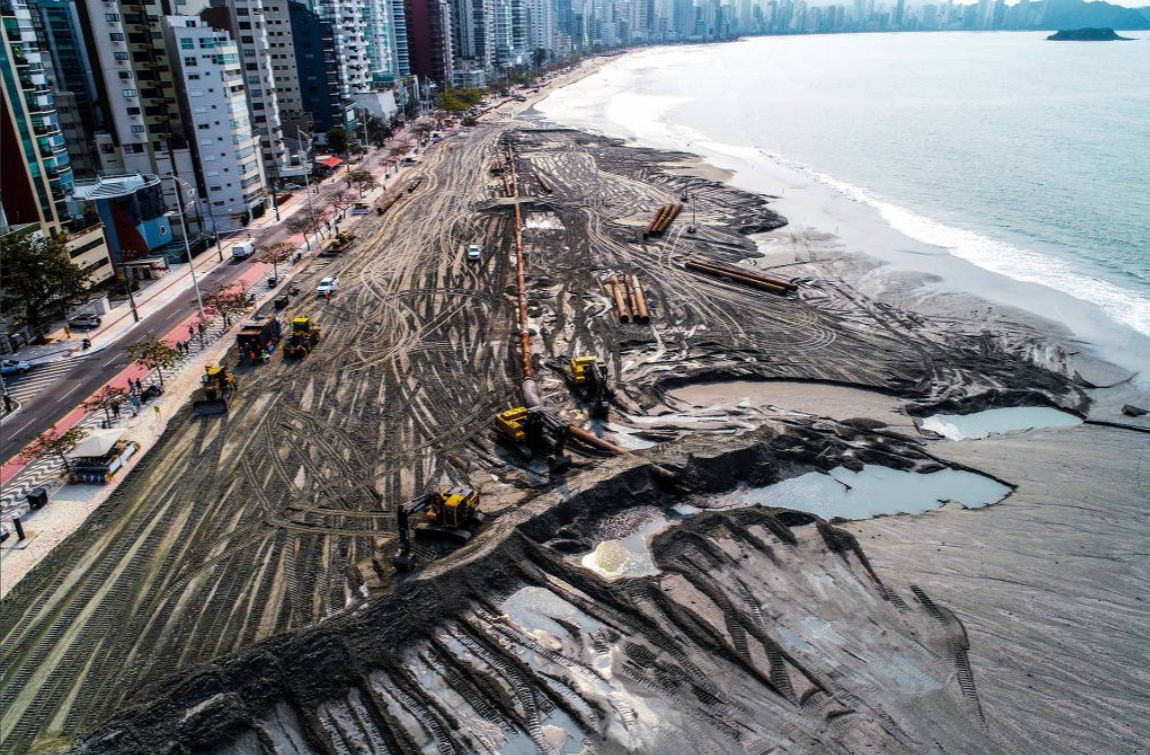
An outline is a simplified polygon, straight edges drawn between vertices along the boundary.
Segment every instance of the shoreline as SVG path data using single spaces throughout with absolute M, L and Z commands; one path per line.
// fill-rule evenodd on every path
M 658 151 L 675 150 L 693 156 L 699 175 L 769 199 L 773 208 L 787 219 L 789 225 L 760 237 L 770 265 L 829 261 L 854 273 L 847 277 L 867 294 L 885 302 L 946 318 L 960 313 L 1009 329 L 1020 327 L 1043 334 L 1060 353 L 1054 360 L 1036 354 L 1036 363 L 1051 366 L 1062 360 L 1066 369 L 1079 371 L 1085 382 L 1102 386 L 1132 380 L 1131 397 L 1150 403 L 1150 337 L 1118 321 L 1092 303 L 1043 283 L 1031 282 L 978 264 L 933 241 L 918 240 L 896 227 L 868 193 L 764 150 L 708 141 L 706 135 L 689 128 L 662 123 L 661 114 L 674 105 L 654 97 L 643 124 L 623 105 L 614 108 L 606 98 L 597 110 L 593 100 L 579 99 L 580 111 L 571 119 L 563 117 L 574 107 L 561 102 L 530 109 L 529 118 L 541 125 L 580 130 L 593 135 L 622 140 L 627 146 Z M 605 62 L 618 62 L 665 48 L 642 48 Z M 788 245 L 800 254 L 777 254 Z M 1060 312 L 1060 319 L 1048 317 L 1047 312 Z M 915 213 L 888 205 L 911 216 Z
M 270 364 L 247 379 L 225 421 L 198 425 L 183 414 L 123 482 L 116 502 L 42 564 L 5 602 L 10 673 L 31 681 L 6 691 L 4 725 L 14 749 L 47 750 L 85 739 L 85 752 L 225 751 L 269 741 L 305 741 L 330 750 L 478 749 L 473 732 L 494 752 L 570 732 L 609 747 L 659 751 L 673 738 L 702 731 L 700 750 L 731 734 L 729 752 L 748 749 L 739 721 L 762 727 L 761 751 L 784 735 L 814 749 L 915 751 L 932 739 L 954 752 L 995 752 L 979 722 L 977 694 L 960 686 L 969 675 L 961 619 L 939 620 L 902 579 L 881 582 L 854 536 L 839 526 L 786 510 L 705 514 L 689 527 L 700 536 L 661 535 L 655 554 L 665 575 L 607 585 L 563 559 L 587 545 L 604 517 L 748 484 L 763 485 L 839 465 L 876 464 L 927 473 L 939 462 L 925 440 L 867 423 L 782 416 L 759 424 L 743 409 L 726 419 L 679 413 L 660 401 L 675 380 L 787 379 L 870 387 L 922 404 L 1032 397 L 1082 406 L 1082 387 L 960 327 L 877 304 L 851 287 L 847 261 L 819 262 L 831 275 L 806 278 L 798 295 L 778 296 L 686 271 L 681 245 L 724 261 L 756 254 L 748 228 L 777 226 L 777 216 L 763 197 L 713 181 L 680 154 L 645 152 L 571 130 L 543 134 L 499 120 L 459 135 L 425 157 L 426 182 L 394 213 L 375 220 L 341 264 L 345 294 L 319 314 L 325 338 L 304 365 Z M 507 186 L 485 169 L 493 155 L 511 159 L 517 187 L 549 198 L 531 207 L 515 264 L 527 258 L 528 307 L 541 400 L 582 427 L 587 411 L 555 365 L 588 351 L 610 363 L 613 421 L 658 447 L 612 459 L 581 452 L 566 477 L 548 477 L 544 458 L 525 461 L 492 436 L 492 416 L 522 398 L 510 357 L 513 228 L 505 209 L 478 209 Z M 394 507 L 445 480 L 480 492 L 488 522 L 460 550 L 427 554 L 416 572 L 398 575 L 389 565 L 399 548 Z M 498 600 L 524 588 L 548 590 L 600 624 L 538 611 L 551 636 L 516 632 Z M 613 271 L 640 275 L 653 318 L 648 324 L 622 323 L 601 283 Z M 692 191 L 701 231 L 684 237 L 682 221 L 660 239 L 637 238 L 649 211 Z M 477 268 L 453 250 L 461 225 L 496 251 Z M 449 700 L 483 703 L 474 713 Z

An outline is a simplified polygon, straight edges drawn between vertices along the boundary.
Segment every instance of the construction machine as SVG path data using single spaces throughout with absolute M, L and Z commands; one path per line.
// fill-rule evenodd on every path
M 308 316 L 292 318 L 292 333 L 283 349 L 285 359 L 302 358 L 307 356 L 320 340 L 321 326 L 312 322 Z
M 584 401 L 589 404 L 589 414 L 592 419 L 604 419 L 608 418 L 610 393 L 608 384 L 606 366 L 594 355 L 580 355 L 570 360 L 571 377 L 576 391 Z
M 484 520 L 479 510 L 480 500 L 478 492 L 466 487 L 454 486 L 445 490 L 427 493 L 401 506 L 397 513 L 397 524 L 400 541 L 400 552 L 392 559 L 392 563 L 399 571 L 408 571 L 415 565 L 416 557 L 412 547 L 411 532 L 419 539 L 444 538 L 461 544 L 467 542 L 472 537 L 474 528 Z M 412 517 L 416 520 L 413 526 Z
M 195 416 L 206 416 L 226 414 L 228 410 L 227 401 L 225 397 L 234 393 L 237 387 L 236 376 L 223 365 L 206 364 L 205 373 L 201 378 L 201 387 L 197 392 L 203 397 L 196 399 L 193 403 L 193 412 Z
M 564 453 L 570 434 L 570 425 L 557 416 L 541 408 L 517 407 L 500 413 L 496 418 L 496 427 L 502 437 L 525 459 L 532 459 L 536 449 L 544 449 L 547 454 L 548 469 L 552 475 L 561 474 L 571 467 L 572 459 Z
M 337 256 L 348 249 L 355 238 L 355 234 L 341 230 L 335 237 L 325 248 L 320 254 L 322 257 Z

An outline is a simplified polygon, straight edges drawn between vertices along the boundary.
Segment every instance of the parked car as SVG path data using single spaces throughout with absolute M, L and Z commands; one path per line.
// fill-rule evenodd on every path
M 21 374 L 30 370 L 33 366 L 28 362 L 9 359 L 3 359 L 0 363 L 0 374 Z
M 339 277 L 329 277 L 321 280 L 316 289 L 318 294 L 326 294 L 333 293 L 339 289 Z
M 284 184 L 281 188 L 285 190 L 291 191 L 295 191 L 303 188 L 301 185 L 293 183 L 287 183 L 289 184 Z
M 82 330 L 88 330 L 98 328 L 102 323 L 102 319 L 97 315 L 89 313 L 73 316 L 68 319 L 67 323 L 70 328 Z
M 364 215 L 369 214 L 370 210 L 369 206 L 364 203 L 355 203 L 350 212 L 353 215 Z
M 476 244 L 472 244 L 467 247 L 467 261 L 472 262 L 477 262 L 482 260 L 482 250 L 480 246 Z

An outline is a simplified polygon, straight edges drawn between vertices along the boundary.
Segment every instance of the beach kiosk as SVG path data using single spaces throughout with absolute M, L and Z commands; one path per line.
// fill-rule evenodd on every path
M 105 484 L 113 479 L 139 449 L 139 444 L 133 440 L 125 439 L 126 431 L 121 429 L 95 430 L 77 446 L 69 455 L 71 469 L 70 482 L 76 484 Z

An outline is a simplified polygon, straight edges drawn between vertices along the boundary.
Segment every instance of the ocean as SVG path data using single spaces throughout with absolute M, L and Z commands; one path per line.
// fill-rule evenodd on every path
M 838 234 L 847 249 L 875 256 L 894 268 L 926 274 L 933 288 L 973 292 L 996 304 L 1020 308 L 1053 321 L 1115 363 L 1150 376 L 1150 34 L 1128 43 L 1055 43 L 1036 33 L 906 33 L 752 38 L 723 44 L 651 48 L 626 55 L 543 100 L 535 109 L 547 122 L 628 139 L 637 145 L 688 151 L 734 173 L 735 186 L 780 197 L 775 206 L 792 224 Z M 864 211 L 896 233 L 879 233 L 859 220 Z

